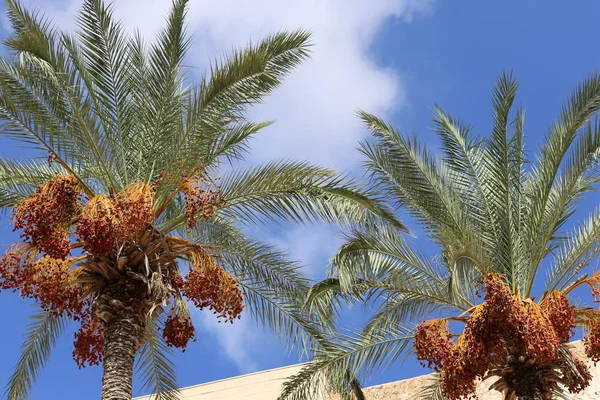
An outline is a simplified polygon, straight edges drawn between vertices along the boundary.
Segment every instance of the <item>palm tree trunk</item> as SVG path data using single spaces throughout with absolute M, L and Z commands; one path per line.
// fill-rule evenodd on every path
M 139 327 L 134 318 L 129 318 L 125 316 L 117 316 L 104 325 L 104 360 L 103 364 L 104 370 L 102 382 L 102 400 L 130 400 L 132 397 L 132 385 L 133 365 L 136 352 L 138 348 Z

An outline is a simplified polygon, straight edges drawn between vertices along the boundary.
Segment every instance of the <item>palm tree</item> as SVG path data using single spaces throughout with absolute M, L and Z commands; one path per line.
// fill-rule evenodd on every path
M 491 387 L 503 393 L 505 399 L 548 399 L 565 392 L 578 393 L 588 385 L 590 377 L 586 364 L 574 357 L 567 345 L 577 327 L 586 330 L 585 348 L 588 358 L 600 359 L 600 311 L 582 304 L 573 305 L 568 297 L 587 284 L 595 296 L 600 292 L 600 272 L 587 271 L 600 250 L 600 211 L 596 210 L 580 222 L 572 219 L 580 200 L 600 183 L 600 124 L 590 121 L 600 107 L 600 76 L 594 75 L 579 85 L 548 132 L 538 155 L 527 155 L 524 146 L 524 110 L 512 111 L 518 85 L 509 73 L 501 76 L 493 92 L 493 132 L 487 139 L 473 136 L 470 127 L 436 107 L 434 123 L 441 142 L 441 155 L 435 156 L 415 137 L 408 137 L 373 115 L 361 111 L 360 116 L 373 133 L 373 141 L 361 144 L 372 183 L 393 201 L 395 206 L 406 211 L 440 252 L 434 259 L 423 255 L 395 229 L 385 226 L 354 231 L 332 259 L 330 277 L 312 288 L 306 304 L 307 310 L 334 313 L 341 300 L 370 302 L 379 308 L 362 331 L 338 337 L 338 347 L 318 352 L 315 361 L 287 383 L 280 399 L 292 400 L 308 398 L 319 382 L 328 377 L 330 390 L 349 394 L 348 376 L 370 373 L 412 351 L 423 364 L 436 370 L 437 381 L 427 389 L 428 397 L 457 399 L 473 394 L 476 379 L 496 377 Z M 410 325 L 422 320 L 415 329 Z
M 183 349 L 195 338 L 187 303 L 213 311 L 221 320 L 233 322 L 244 309 L 292 343 L 312 348 L 320 339 L 318 327 L 301 314 L 297 304 L 310 287 L 296 265 L 275 249 L 245 236 L 243 226 L 271 220 L 320 221 L 353 225 L 383 220 L 400 227 L 392 212 L 348 180 L 331 171 L 302 162 L 282 161 L 245 169 L 231 168 L 219 179 L 222 162 L 242 158 L 250 139 L 270 122 L 247 122 L 246 111 L 279 86 L 283 78 L 308 56 L 309 34 L 303 31 L 278 33 L 214 63 L 196 86 L 186 80 L 181 66 L 190 43 L 185 31 L 186 0 L 175 0 L 164 28 L 151 46 L 138 35 L 129 38 L 101 0 L 85 0 L 78 18 L 78 34 L 61 33 L 45 16 L 24 9 L 16 0 L 5 1 L 14 33 L 5 41 L 11 54 L 0 61 L 0 133 L 32 148 L 33 156 L 21 161 L 5 158 L 0 160 L 0 207 L 13 212 L 14 225 L 24 239 L 7 250 L 0 263 L 0 289 L 11 289 L 36 300 L 40 309 L 29 326 L 21 355 L 5 392 L 9 400 L 25 398 L 57 339 L 71 320 L 82 325 L 75 335 L 73 358 L 81 366 L 103 363 L 102 400 L 131 399 L 134 358 L 138 356 L 142 381 L 162 399 L 178 398 L 170 355 L 173 347 Z

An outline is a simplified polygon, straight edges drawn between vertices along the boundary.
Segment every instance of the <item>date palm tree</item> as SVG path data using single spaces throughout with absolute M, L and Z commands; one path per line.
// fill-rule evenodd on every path
M 197 85 L 185 78 L 182 63 L 190 43 L 185 31 L 186 0 L 174 0 L 166 25 L 153 44 L 147 45 L 139 35 L 128 36 L 101 0 L 85 0 L 77 19 L 77 34 L 59 31 L 46 17 L 23 8 L 16 0 L 5 1 L 13 33 L 6 41 L 9 54 L 0 60 L 0 135 L 29 145 L 31 152 L 24 160 L 0 159 L 0 207 L 13 212 L 13 221 L 23 240 L 7 250 L 0 263 L 0 289 L 11 289 L 36 300 L 40 309 L 29 326 L 21 355 L 6 390 L 6 399 L 25 399 L 58 338 L 69 322 L 79 323 L 73 355 L 79 366 L 103 364 L 102 400 L 131 399 L 134 358 L 138 357 L 142 382 L 161 399 L 177 399 L 175 376 L 169 356 L 173 347 L 183 349 L 195 336 L 187 304 L 212 311 L 224 321 L 233 322 L 244 309 L 292 343 L 312 348 L 323 342 L 316 324 L 303 317 L 297 305 L 310 287 L 296 265 L 275 249 L 245 236 L 243 226 L 263 221 L 284 220 L 307 222 L 318 220 L 352 226 L 381 220 L 401 228 L 391 211 L 352 182 L 327 169 L 301 162 L 281 161 L 245 169 L 229 168 L 219 177 L 224 162 L 242 158 L 250 139 L 270 122 L 248 122 L 246 111 L 280 85 L 283 78 L 309 55 L 309 33 L 302 31 L 277 33 L 213 63 Z
M 502 392 L 505 399 L 550 399 L 554 395 L 579 392 L 589 384 L 590 374 L 584 362 L 574 357 L 567 345 L 575 329 L 584 327 L 586 356 L 599 360 L 600 311 L 583 303 L 574 306 L 568 298 L 588 286 L 596 297 L 600 291 L 600 273 L 589 270 L 600 249 L 600 211 L 595 210 L 584 220 L 573 221 L 581 199 L 596 189 L 600 179 L 600 124 L 591 120 L 600 108 L 600 76 L 593 75 L 578 86 L 550 128 L 538 154 L 529 156 L 524 149 L 524 111 L 513 107 L 518 83 L 507 73 L 500 78 L 493 92 L 493 133 L 487 138 L 474 137 L 471 127 L 436 107 L 434 123 L 441 142 L 441 154 L 435 155 L 415 137 L 409 137 L 373 115 L 361 111 L 360 116 L 373 133 L 372 140 L 361 144 L 367 170 L 375 187 L 383 191 L 398 208 L 407 212 L 440 253 L 430 259 L 396 229 L 385 226 L 354 231 L 332 259 L 330 277 L 312 288 L 306 304 L 307 310 L 334 313 L 342 300 L 370 302 L 379 308 L 363 330 L 338 337 L 336 346 L 317 353 L 316 360 L 287 383 L 280 399 L 291 400 L 308 399 L 327 377 L 330 390 L 350 394 L 349 376 L 365 376 L 413 351 L 419 360 L 437 371 L 437 380 L 422 398 L 462 398 L 473 394 L 476 379 L 494 377 L 491 388 Z M 410 325 L 422 320 L 415 329 Z

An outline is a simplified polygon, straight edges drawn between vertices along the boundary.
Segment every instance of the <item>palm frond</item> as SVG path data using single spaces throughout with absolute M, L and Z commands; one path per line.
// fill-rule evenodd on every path
M 55 32 L 55 28 L 50 20 L 46 17 L 38 12 L 32 13 L 23 7 L 18 0 L 5 0 L 6 10 L 8 19 L 13 30 L 13 34 L 5 41 L 5 45 L 10 49 L 16 52 L 27 52 L 33 54 L 42 59 L 50 59 L 52 56 L 53 36 Z
M 200 166 L 206 166 L 209 161 L 214 162 L 217 158 L 199 159 L 198 154 L 204 154 L 203 150 L 218 147 L 218 143 L 224 141 L 223 136 L 231 132 L 231 127 L 240 123 L 248 107 L 260 101 L 282 83 L 283 78 L 295 67 L 307 57 L 309 33 L 304 31 L 284 32 L 270 36 L 256 44 L 235 52 L 224 61 L 215 63 L 211 68 L 211 75 L 204 78 L 198 88 L 191 90 L 188 103 L 185 107 L 185 123 L 178 136 L 170 135 L 158 147 L 161 151 L 165 151 L 167 163 L 164 168 L 166 175 L 188 175 Z M 176 182 L 166 181 L 162 185 L 176 185 Z M 176 165 L 175 160 L 183 161 Z
M 236 279 L 259 283 L 264 287 L 275 292 L 279 291 L 291 301 L 302 302 L 309 288 L 309 280 L 301 273 L 301 266 L 296 262 L 290 260 L 286 253 L 279 251 L 274 247 L 246 237 L 240 230 L 228 221 L 215 218 L 215 219 L 198 224 L 193 231 L 184 235 L 192 242 L 210 249 L 215 256 L 225 261 L 225 267 Z
M 564 169 L 557 177 L 549 193 L 544 214 L 544 222 L 539 240 L 534 243 L 533 255 L 527 279 L 531 290 L 539 266 L 547 255 L 555 251 L 561 244 L 559 231 L 575 212 L 577 203 L 581 200 L 582 196 L 594 190 L 596 186 L 600 181 L 600 171 L 597 166 L 600 159 L 600 135 L 598 134 L 600 127 L 597 120 L 595 123 L 589 123 L 581 133 L 576 143 L 570 150 L 568 159 Z
M 132 108 L 130 92 L 131 82 L 131 56 L 123 30 L 122 24 L 114 21 L 111 6 L 105 6 L 103 0 L 86 0 L 81 9 L 78 19 L 80 45 L 81 49 L 77 51 L 74 41 L 70 41 L 70 54 L 88 88 L 94 88 L 88 92 L 92 98 L 98 115 L 102 122 L 103 130 L 109 142 L 120 143 L 118 167 L 110 168 L 123 173 L 116 176 L 125 180 L 119 186 L 127 184 L 128 177 L 124 143 L 134 116 Z
M 243 223 L 260 222 L 262 218 L 269 220 L 281 219 L 302 222 L 321 220 L 331 223 L 340 223 L 350 225 L 359 225 L 372 222 L 378 219 L 391 224 L 401 229 L 405 229 L 403 225 L 384 204 L 383 202 L 351 182 L 342 179 L 333 171 L 301 162 L 282 161 L 244 170 L 234 171 L 223 178 L 221 188 L 228 205 L 220 212 Z
M 364 112 L 359 112 L 359 116 L 366 124 L 372 132 L 376 140 L 375 144 L 361 143 L 361 151 L 367 158 L 366 166 L 375 184 L 384 189 L 387 195 L 395 199 L 397 206 L 406 206 L 411 214 L 423 222 L 429 232 L 435 236 L 450 235 L 461 237 L 467 232 L 468 228 L 460 201 L 455 190 L 441 176 L 442 172 L 437 168 L 435 162 L 425 147 L 421 146 L 416 137 L 411 139 L 404 136 L 394 128 L 375 116 Z
M 368 299 L 376 296 L 378 292 L 393 287 L 390 283 L 383 281 L 357 279 L 352 287 L 348 290 L 343 290 L 339 278 L 327 278 L 313 285 L 307 294 L 304 302 L 303 307 L 307 314 L 313 315 L 327 327 L 333 330 L 336 330 L 335 318 L 343 303 L 350 306 L 356 302 L 362 302 Z
M 167 20 L 167 26 L 158 34 L 157 42 L 151 48 L 149 57 L 142 61 L 138 56 L 136 62 L 143 61 L 145 65 L 145 81 L 139 82 L 144 89 L 145 95 L 141 99 L 140 116 L 143 125 L 139 133 L 150 145 L 141 160 L 147 159 L 162 161 L 165 165 L 155 165 L 147 163 L 144 172 L 146 182 L 154 178 L 151 174 L 156 167 L 167 175 L 171 173 L 170 167 L 176 161 L 181 159 L 179 154 L 173 153 L 172 148 L 182 145 L 176 142 L 183 131 L 184 122 L 182 116 L 189 90 L 184 88 L 184 76 L 181 71 L 182 62 L 189 47 L 190 41 L 186 33 L 185 18 L 187 11 L 187 0 L 175 0 Z M 139 48 L 140 41 L 135 45 Z
M 443 395 L 441 382 L 441 377 L 440 373 L 433 373 L 427 380 L 427 384 L 422 387 L 419 393 L 419 398 L 423 400 L 449 400 Z
M 176 400 L 180 399 L 180 393 L 178 387 L 175 366 L 172 360 L 173 352 L 171 348 L 167 346 L 162 337 L 160 328 L 164 323 L 164 313 L 154 316 L 149 316 L 146 323 L 147 331 L 146 340 L 138 352 L 136 372 L 141 376 L 143 389 L 151 390 L 152 394 L 151 399 L 156 400 Z
M 482 215 L 482 220 L 489 223 L 490 217 L 482 187 L 482 174 L 481 165 L 484 155 L 479 141 L 473 139 L 470 134 L 471 127 L 445 113 L 440 107 L 436 105 L 434 113 L 434 122 L 436 126 L 436 131 L 441 140 L 441 148 L 443 152 L 443 161 L 451 171 L 450 177 L 455 184 L 465 202 L 469 203 L 474 211 Z
M 73 174 L 71 164 L 79 165 L 85 158 L 85 153 L 79 154 L 80 158 L 76 156 L 76 150 L 77 144 L 68 136 L 66 124 L 63 123 L 68 108 L 57 95 L 53 97 L 48 95 L 48 86 L 54 86 L 50 79 L 44 80 L 50 76 L 46 71 L 40 70 L 31 72 L 25 67 L 0 59 L 0 119 L 3 123 L 0 129 L 0 133 L 34 148 L 53 155 L 60 164 L 68 171 Z M 48 101 L 43 97 L 52 97 Z M 45 83 L 39 84 L 42 79 Z
M 6 386 L 5 395 L 7 400 L 19 400 L 27 398 L 33 384 L 39 375 L 40 371 L 48 360 L 52 349 L 63 332 L 68 322 L 68 318 L 64 315 L 55 315 L 50 312 L 40 310 L 31 316 L 31 321 L 27 328 L 24 342 L 21 348 L 21 355 Z
M 335 346 L 327 346 L 317 354 L 313 362 L 309 363 L 298 373 L 290 378 L 284 385 L 278 400 L 300 400 L 317 398 L 324 393 L 341 395 L 343 399 L 350 399 L 357 382 L 356 375 L 367 376 L 393 362 L 403 355 L 410 345 L 413 336 L 405 328 L 397 327 L 389 332 L 370 335 L 367 339 L 356 335 L 343 337 Z
M 46 18 L 37 14 L 32 14 L 12 0 L 8 2 L 9 16 L 16 33 L 9 40 L 9 46 L 20 55 L 20 64 L 11 64 L 3 60 L 3 91 L 10 89 L 6 96 L 3 92 L 4 104 L 0 105 L 0 117 L 7 120 L 12 128 L 13 138 L 28 142 L 37 142 L 46 150 L 51 152 L 66 169 L 70 169 L 69 158 L 81 161 L 89 156 L 87 163 L 96 164 L 103 173 L 99 177 L 109 186 L 116 171 L 108 172 L 115 149 L 106 139 L 97 123 L 97 119 L 85 85 L 77 69 L 73 64 L 56 31 Z M 6 84 L 10 83 L 8 71 L 13 74 L 20 72 L 20 79 L 15 80 L 20 86 L 10 88 Z M 23 98 L 16 109 L 14 101 Z
M 401 235 L 398 231 L 381 226 L 377 231 L 369 231 L 363 232 L 355 231 L 332 258 L 329 276 L 338 276 L 343 289 L 351 288 L 356 279 L 361 278 L 368 280 L 379 280 L 391 277 L 399 281 L 408 276 L 418 277 L 423 279 L 441 282 L 445 279 L 429 258 L 425 257 L 414 250 Z
M 600 253 L 600 209 L 597 209 L 583 221 L 578 224 L 568 236 L 565 241 L 557 250 L 552 264 L 548 271 L 546 283 L 546 288 L 548 293 L 556 289 L 563 290 L 570 284 L 583 268 L 587 267 L 592 260 Z
M 261 130 L 273 124 L 275 121 L 266 121 L 259 123 L 255 123 L 249 122 L 239 123 L 228 129 L 227 132 L 212 140 L 207 144 L 211 147 L 201 154 L 206 154 L 206 164 L 211 165 L 220 158 L 225 158 L 229 160 L 240 159 L 244 156 L 242 155 L 249 150 L 248 143 L 249 139 Z
M 514 257 L 512 242 L 513 238 L 512 229 L 515 222 L 512 211 L 513 205 L 513 188 L 511 157 L 511 139 L 508 127 L 509 114 L 516 96 L 517 82 L 510 74 L 502 74 L 494 88 L 493 100 L 494 116 L 494 128 L 490 139 L 488 140 L 484 164 L 485 172 L 483 176 L 485 180 L 482 186 L 492 218 L 495 236 L 494 265 L 499 272 L 507 274 L 512 283 L 516 283 L 514 270 L 517 263 Z
M 528 237 L 533 242 L 537 241 L 539 233 L 543 228 L 550 194 L 560 168 L 567 153 L 581 128 L 598 110 L 600 106 L 600 75 L 594 74 L 578 86 L 567 103 L 562 109 L 559 119 L 552 126 L 547 134 L 541 153 L 526 183 L 526 191 L 530 204 L 530 220 L 527 225 L 530 233 Z

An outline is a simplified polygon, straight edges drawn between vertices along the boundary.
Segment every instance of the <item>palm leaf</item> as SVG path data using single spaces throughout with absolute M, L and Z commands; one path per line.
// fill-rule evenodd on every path
M 160 326 L 164 325 L 164 316 L 162 312 L 160 315 L 148 317 L 147 324 L 147 339 L 138 351 L 138 355 L 136 373 L 140 375 L 143 389 L 151 390 L 152 394 L 151 399 L 158 400 L 176 400 L 180 399 L 180 393 L 178 387 L 175 366 L 172 360 L 173 354 L 172 349 L 167 346 L 162 337 Z
M 246 49 L 235 52 L 224 61 L 212 65 L 210 77 L 205 77 L 198 88 L 192 90 L 188 104 L 185 109 L 185 124 L 176 137 L 167 131 L 164 140 L 159 137 L 157 150 L 166 152 L 165 175 L 173 174 L 188 176 L 195 168 L 215 159 L 198 159 L 198 154 L 204 154 L 201 150 L 214 148 L 230 130 L 231 126 L 239 123 L 248 107 L 258 102 L 275 89 L 289 72 L 307 57 L 309 33 L 304 31 L 284 32 L 268 37 L 255 45 L 250 45 Z M 174 160 L 184 160 L 180 165 L 175 165 Z M 164 182 L 165 186 L 175 182 Z
M 396 206 L 406 206 L 413 216 L 423 222 L 428 221 L 428 230 L 433 236 L 453 235 L 457 237 L 463 236 L 468 229 L 460 201 L 454 188 L 448 184 L 449 180 L 442 179 L 444 172 L 437 168 L 432 157 L 425 147 L 421 146 L 416 137 L 408 138 L 404 136 L 394 128 L 378 118 L 365 112 L 360 112 L 359 116 L 368 126 L 376 140 L 375 144 L 361 143 L 361 151 L 367 158 L 366 167 L 369 171 L 375 184 L 384 190 L 387 195 L 396 199 Z
M 34 382 L 36 381 L 40 371 L 48 360 L 52 349 L 67 325 L 68 319 L 65 315 L 55 315 L 50 312 L 41 310 L 31 316 L 31 321 L 27 328 L 25 335 L 25 339 L 21 348 L 21 354 L 12 374 L 7 383 L 5 393 L 6 398 L 10 400 L 17 400 L 26 399 Z
M 351 182 L 345 182 L 333 171 L 301 162 L 284 161 L 271 163 L 261 166 L 244 170 L 234 171 L 223 178 L 221 188 L 228 205 L 221 212 L 245 223 L 260 222 L 262 217 L 271 220 L 278 218 L 303 222 L 308 221 L 323 220 L 330 223 L 345 223 L 351 225 L 359 225 L 381 219 L 402 229 L 406 228 L 381 201 Z
M 316 356 L 313 362 L 308 364 L 298 373 L 290 378 L 284 385 L 278 400 L 300 400 L 317 398 L 324 393 L 339 394 L 345 399 L 350 399 L 357 382 L 354 377 L 360 372 L 367 376 L 377 370 L 395 361 L 406 351 L 412 340 L 411 334 L 405 329 L 396 327 L 396 328 L 383 334 L 374 334 L 366 338 L 351 336 L 342 337 L 336 345 L 324 347 Z

